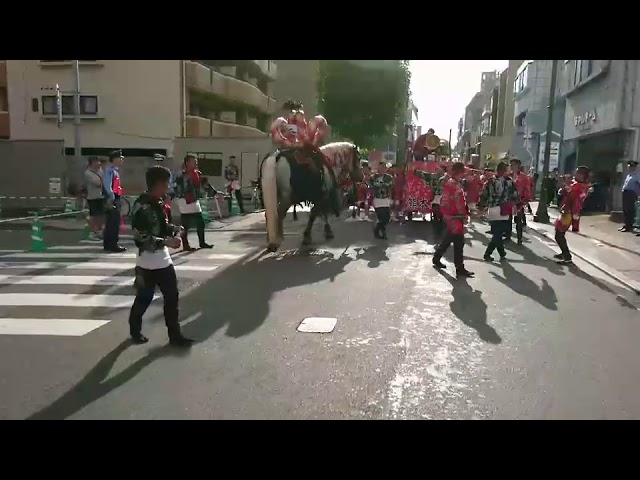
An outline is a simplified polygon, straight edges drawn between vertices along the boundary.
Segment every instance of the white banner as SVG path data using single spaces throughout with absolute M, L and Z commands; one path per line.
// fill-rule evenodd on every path
M 550 150 L 549 171 L 551 171 L 556 168 L 558 168 L 560 143 L 558 142 L 551 142 Z M 540 147 L 538 161 L 538 171 L 543 172 L 545 147 L 545 143 L 541 143 Z

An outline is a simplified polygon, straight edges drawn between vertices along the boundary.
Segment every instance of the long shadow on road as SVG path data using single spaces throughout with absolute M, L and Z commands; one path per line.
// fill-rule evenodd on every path
M 181 319 L 203 313 L 184 327 L 184 334 L 203 342 L 226 325 L 226 336 L 236 338 L 249 334 L 261 326 L 269 314 L 269 305 L 274 293 L 294 287 L 335 279 L 353 259 L 347 255 L 335 257 L 331 253 L 314 250 L 306 251 L 293 250 L 274 255 L 270 255 L 235 264 L 186 296 L 182 300 Z M 104 381 L 118 358 L 131 343 L 125 341 L 110 352 L 75 386 L 68 392 L 48 406 L 32 415 L 29 419 L 66 419 L 133 378 L 143 369 L 159 358 L 182 352 L 168 346 L 152 349 L 145 355 L 108 380 Z M 286 274 L 273 274 L 286 266 Z

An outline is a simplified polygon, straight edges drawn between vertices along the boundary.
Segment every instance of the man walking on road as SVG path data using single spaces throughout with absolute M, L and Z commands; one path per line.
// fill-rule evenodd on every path
M 497 249 L 501 259 L 506 258 L 506 251 L 504 247 L 504 237 L 506 232 L 511 229 L 511 217 L 515 208 L 520 206 L 520 201 L 518 192 L 513 181 L 508 175 L 508 166 L 506 162 L 501 161 L 497 166 L 496 171 L 496 176 L 488 181 L 483 190 L 480 202 L 481 208 L 487 208 L 487 215 L 491 228 L 490 232 L 492 237 L 484 254 L 484 260 L 489 262 L 493 261 L 492 252 Z
M 241 187 L 239 183 L 239 169 L 235 162 L 237 158 L 234 156 L 229 156 L 229 164 L 225 167 L 224 174 L 225 177 L 228 197 L 228 205 L 229 213 L 231 213 L 232 205 L 231 195 L 235 195 L 241 214 L 245 214 L 241 191 Z
M 590 171 L 585 165 L 577 168 L 575 175 L 575 180 L 570 186 L 566 187 L 560 207 L 560 216 L 555 223 L 555 239 L 561 251 L 561 253 L 554 256 L 560 264 L 567 265 L 572 265 L 572 256 L 567 244 L 566 233 L 571 226 L 573 231 L 579 231 L 579 223 L 582 207 L 589 193 L 589 185 L 588 181 Z
M 623 200 L 624 226 L 618 230 L 622 232 L 633 232 L 636 214 L 636 202 L 640 193 L 640 172 L 638 169 L 638 161 L 632 161 L 628 163 L 629 171 L 625 179 L 622 189 Z
M 89 227 L 91 231 L 91 240 L 102 240 L 102 231 L 104 223 L 105 203 L 103 180 L 104 173 L 101 167 L 100 159 L 97 157 L 90 157 L 88 161 L 88 167 L 84 173 L 84 180 L 86 187 L 86 197 L 89 210 Z
M 440 202 L 440 206 L 447 229 L 444 239 L 436 248 L 433 260 L 433 266 L 437 269 L 442 269 L 447 267 L 441 262 L 442 257 L 453 242 L 454 248 L 454 261 L 457 277 L 473 277 L 474 274 L 465 268 L 463 252 L 464 248 L 464 226 L 468 217 L 468 209 L 464 197 L 464 192 L 460 180 L 465 174 L 465 165 L 461 162 L 454 162 L 451 168 L 451 176 L 445 175 L 442 190 L 442 197 Z
M 387 239 L 386 227 L 390 220 L 391 214 L 391 199 L 393 191 L 393 185 L 394 181 L 392 176 L 388 173 L 388 169 L 393 165 L 390 164 L 380 163 L 378 170 L 371 178 L 371 188 L 373 191 L 373 204 L 377 218 L 377 223 L 374 229 L 374 236 L 379 239 Z
M 178 306 L 179 296 L 176 272 L 168 248 L 180 248 L 181 242 L 178 235 L 182 232 L 182 228 L 169 223 L 164 206 L 164 199 L 169 189 L 171 173 L 167 168 L 156 165 L 148 170 L 146 174 L 147 191 L 140 196 L 134 204 L 132 226 L 136 245 L 139 249 L 136 262 L 136 277 L 135 281 L 136 295 L 129 317 L 129 323 L 131 339 L 135 344 L 143 344 L 149 341 L 142 333 L 142 318 L 153 299 L 156 286 L 160 287 L 164 300 L 164 313 L 170 344 L 177 346 L 187 347 L 192 344 L 192 340 L 184 337 L 180 331 Z
M 105 170 L 103 182 L 106 200 L 106 217 L 103 242 L 104 250 L 110 252 L 122 252 L 127 249 L 118 244 L 119 240 L 119 233 L 121 218 L 120 197 L 123 192 L 120 177 L 119 168 L 123 165 L 124 159 L 121 150 L 115 150 L 109 154 L 109 165 Z

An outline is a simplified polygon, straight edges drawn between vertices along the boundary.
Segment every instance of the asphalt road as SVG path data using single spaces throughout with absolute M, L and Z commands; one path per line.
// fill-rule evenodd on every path
M 281 253 L 259 255 L 264 239 L 262 222 L 251 218 L 209 236 L 216 245 L 212 253 L 198 252 L 176 262 L 204 269 L 180 272 L 184 331 L 199 341 L 188 353 L 167 347 L 160 305 L 154 305 L 144 324 L 150 344 L 132 347 L 127 341 L 126 308 L 75 307 L 75 316 L 56 314 L 56 318 L 109 318 L 106 324 L 79 336 L 0 335 L 0 418 L 145 419 L 506 419 L 639 418 L 640 388 L 638 384 L 640 327 L 637 297 L 578 260 L 576 268 L 560 267 L 551 260 L 550 242 L 532 238 L 522 247 L 512 246 L 506 262 L 483 263 L 486 225 L 471 224 L 466 248 L 467 268 L 477 273 L 475 279 L 454 280 L 452 265 L 442 274 L 431 268 L 431 253 L 437 237 L 428 223 L 392 224 L 388 242 L 373 239 L 370 223 L 333 220 L 336 239 L 325 242 L 318 224 L 315 249 L 299 249 L 304 216 L 297 225 L 290 225 Z M 326 317 L 338 319 L 333 333 L 299 333 L 297 327 L 306 317 Z M 0 316 L 35 318 L 38 310 L 70 307 L 0 307 Z M 73 287 L 68 296 L 102 293 L 105 286 Z M 0 285 L 0 294 L 32 291 L 33 286 Z M 65 275 L 88 275 L 75 264 L 65 267 Z M 108 294 L 130 294 L 123 285 Z M 5 270 L 1 272 L 35 274 L 34 270 Z M 43 286 L 59 293 L 62 286 Z M 39 271 L 51 276 L 53 268 Z

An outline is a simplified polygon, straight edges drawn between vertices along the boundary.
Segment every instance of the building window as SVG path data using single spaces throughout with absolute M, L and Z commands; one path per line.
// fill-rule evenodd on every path
M 584 81 L 593 75 L 593 60 L 575 60 L 573 76 L 573 84 L 574 86 Z
M 7 88 L 5 87 L 0 87 L 0 112 L 7 112 L 8 110 L 8 103 Z
M 80 100 L 80 111 L 81 115 L 97 115 L 98 111 L 98 97 L 94 95 L 81 95 Z M 42 115 L 57 115 L 56 97 L 55 95 L 42 96 Z M 70 95 L 62 95 L 62 112 L 63 116 L 70 116 L 74 115 L 74 96 Z
M 527 87 L 528 73 L 528 63 L 524 68 L 517 73 L 514 83 L 514 94 L 518 95 L 517 94 L 521 92 Z
M 190 152 L 186 155 L 195 156 L 198 160 L 198 169 L 206 176 L 218 177 L 222 176 L 222 168 L 223 154 L 220 152 Z

